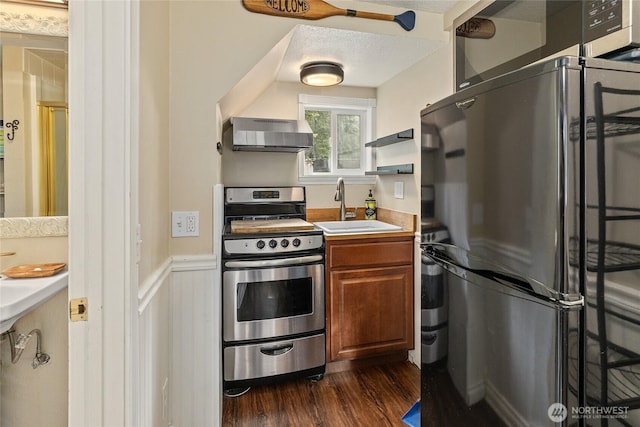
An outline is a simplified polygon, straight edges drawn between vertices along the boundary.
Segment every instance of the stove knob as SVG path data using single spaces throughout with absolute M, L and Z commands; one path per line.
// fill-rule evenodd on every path
M 258 249 L 263 249 L 265 246 L 265 242 L 263 240 L 259 240 L 256 245 Z
M 283 239 L 280 244 L 281 244 L 282 247 L 285 248 L 289 246 L 289 240 L 285 239 Z
M 296 238 L 292 241 L 293 246 L 295 247 L 299 247 L 301 244 L 301 243 L 300 239 Z
M 269 247 L 272 248 L 272 249 L 277 247 L 278 246 L 278 242 L 275 240 L 273 239 L 269 241 Z

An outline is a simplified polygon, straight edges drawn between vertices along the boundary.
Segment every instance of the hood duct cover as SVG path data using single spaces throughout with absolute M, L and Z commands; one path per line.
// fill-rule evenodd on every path
M 313 133 L 308 123 L 304 120 L 291 120 L 256 118 L 234 117 L 230 120 L 233 127 L 233 151 L 258 151 L 297 152 L 313 146 Z

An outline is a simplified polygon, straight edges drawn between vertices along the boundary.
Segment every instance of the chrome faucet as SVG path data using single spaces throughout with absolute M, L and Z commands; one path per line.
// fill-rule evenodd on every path
M 335 201 L 340 201 L 340 220 L 345 222 L 346 218 L 345 195 L 344 182 L 343 178 L 339 176 L 337 183 L 337 187 L 336 192 L 334 198 Z

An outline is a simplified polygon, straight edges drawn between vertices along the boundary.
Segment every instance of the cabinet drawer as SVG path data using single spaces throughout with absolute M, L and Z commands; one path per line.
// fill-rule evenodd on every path
M 281 341 L 225 347 L 223 352 L 224 358 L 224 381 L 234 381 L 269 377 L 318 367 L 325 364 L 325 333 L 306 337 Z
M 381 239 L 371 242 L 355 241 L 335 243 L 329 243 L 327 246 L 327 264 L 330 270 L 345 268 L 360 267 L 379 267 L 395 265 L 404 265 L 413 263 L 414 251 L 413 238 L 409 237 L 402 240 L 392 239 Z

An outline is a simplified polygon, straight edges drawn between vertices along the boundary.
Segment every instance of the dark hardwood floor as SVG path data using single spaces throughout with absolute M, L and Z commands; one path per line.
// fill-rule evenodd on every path
M 252 388 L 245 394 L 235 398 L 225 397 L 223 403 L 223 427 L 300 427 L 315 426 L 338 427 L 357 427 L 408 426 L 400 419 L 420 396 L 420 370 L 408 361 L 403 362 L 383 365 L 343 372 L 326 374 L 322 381 L 312 382 L 306 379 Z M 438 427 L 459 426 L 489 426 L 494 427 L 503 425 L 487 405 L 478 404 L 469 410 L 445 376 L 429 377 L 427 385 L 439 387 L 437 393 L 428 391 L 429 403 L 423 407 L 428 411 L 429 425 Z

